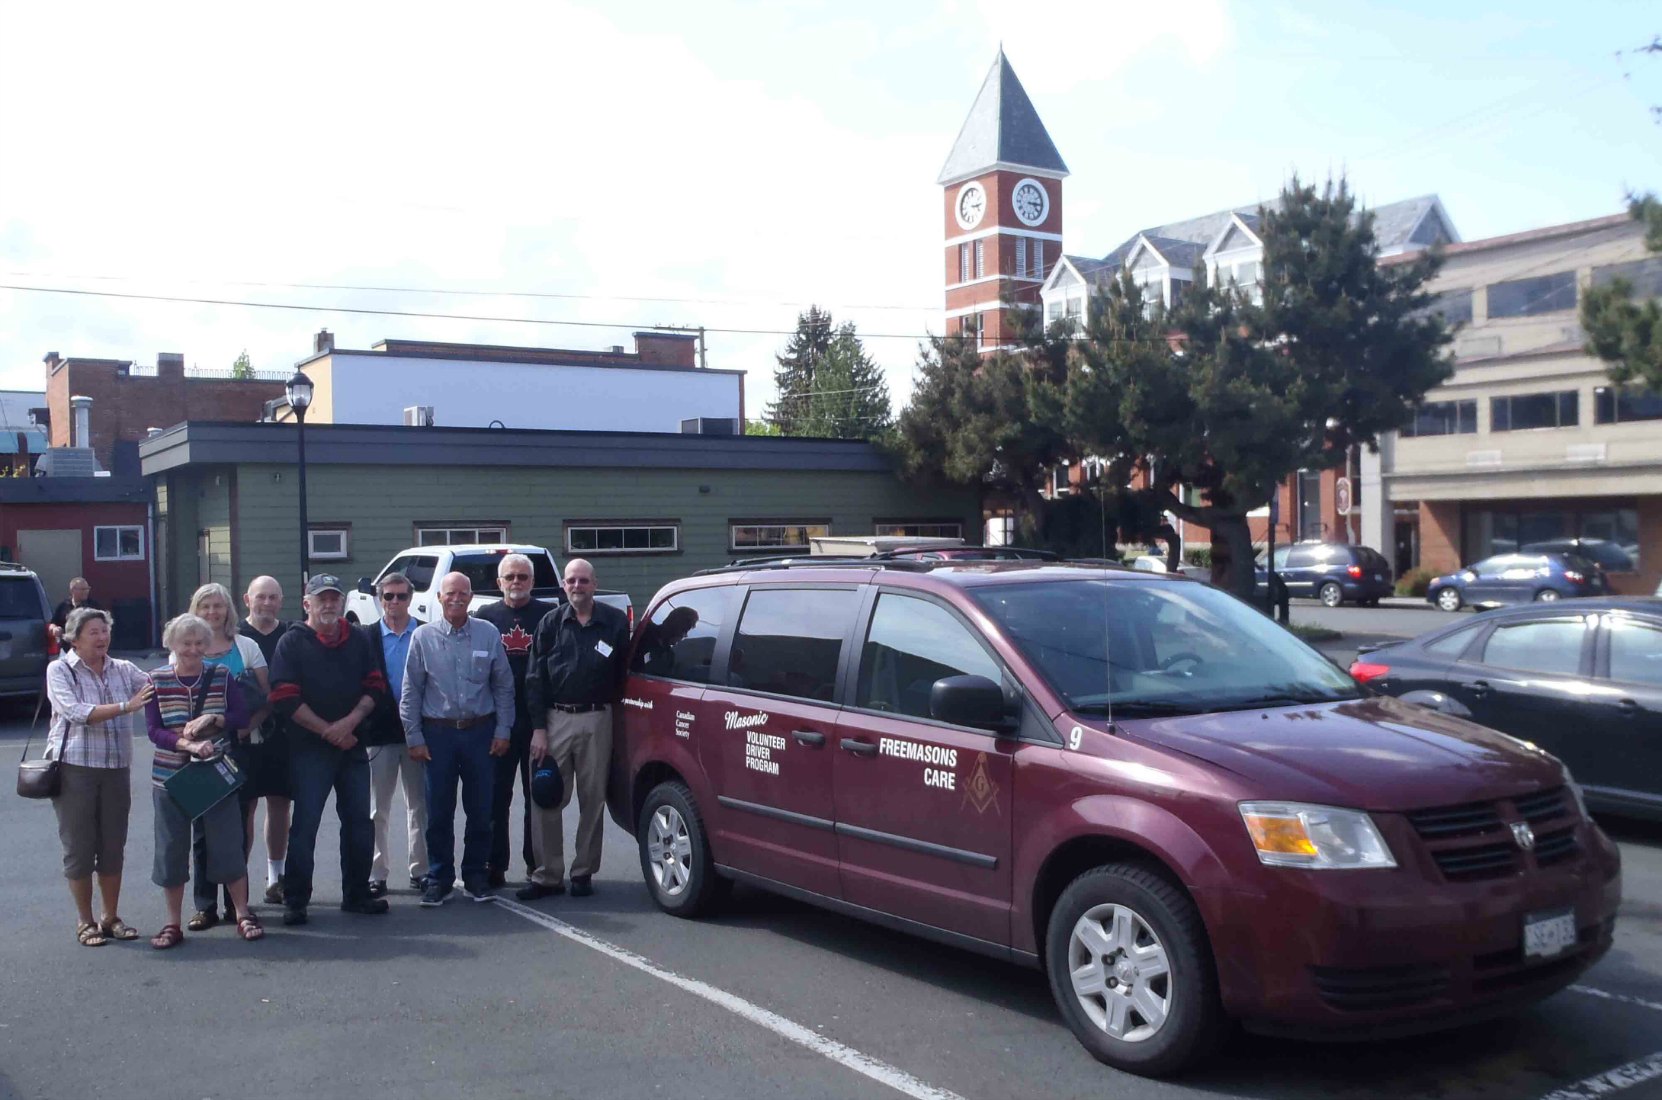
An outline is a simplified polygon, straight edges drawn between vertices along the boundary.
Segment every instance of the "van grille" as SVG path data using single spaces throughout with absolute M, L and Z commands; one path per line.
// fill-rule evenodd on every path
M 1504 877 L 1525 868 L 1525 854 L 1509 831 L 1511 822 L 1526 822 L 1537 832 L 1533 856 L 1536 867 L 1557 863 L 1573 857 L 1579 849 L 1576 838 L 1573 805 L 1564 786 L 1505 799 L 1410 811 L 1405 815 L 1446 880 L 1467 881 Z M 1540 826 L 1564 823 L 1547 831 Z
M 1448 967 L 1429 965 L 1347 969 L 1343 968 L 1311 967 L 1312 980 L 1321 998 L 1332 1007 L 1344 1010 L 1371 1010 L 1401 1007 L 1425 1002 L 1443 995 L 1451 982 Z

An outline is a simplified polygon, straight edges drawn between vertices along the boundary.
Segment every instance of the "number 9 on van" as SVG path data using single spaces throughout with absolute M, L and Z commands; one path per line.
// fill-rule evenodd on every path
M 1310 804 L 1252 801 L 1239 803 L 1239 810 L 1262 864 L 1270 866 L 1298 867 L 1318 870 L 1395 867 L 1397 863 L 1370 816 L 1365 812 Z

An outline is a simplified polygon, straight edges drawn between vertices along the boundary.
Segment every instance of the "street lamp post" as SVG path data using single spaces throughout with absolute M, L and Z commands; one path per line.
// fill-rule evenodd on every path
M 285 387 L 287 399 L 297 421 L 300 553 L 300 576 L 302 592 L 309 575 L 309 529 L 307 511 L 306 467 L 304 426 L 306 413 L 312 401 L 313 393 L 313 383 L 303 371 L 297 370 Z

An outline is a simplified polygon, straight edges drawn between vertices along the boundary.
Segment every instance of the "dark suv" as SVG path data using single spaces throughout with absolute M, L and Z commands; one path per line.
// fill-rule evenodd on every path
M 33 697 L 42 689 L 46 664 L 56 647 L 47 630 L 51 615 L 50 606 L 39 577 L 31 570 L 17 563 L 0 562 L 0 697 Z
M 1330 662 L 1239 600 L 1187 578 L 1073 564 L 947 561 L 737 567 L 673 583 L 658 592 L 636 636 L 619 720 L 609 803 L 614 818 L 637 837 L 643 874 L 656 904 L 677 916 L 701 913 L 736 879 L 931 939 L 1043 968 L 1066 1023 L 1099 1060 L 1145 1075 L 1172 1073 L 1206 1054 L 1232 1016 L 1259 1030 L 1358 1037 L 1426 1030 L 1520 1007 L 1567 985 L 1609 949 L 1620 892 L 1619 854 L 1588 816 L 1561 763 L 1534 747 L 1453 717 L 1365 692 Z
M 1276 571 L 1292 597 L 1315 597 L 1328 607 L 1336 607 L 1347 601 L 1373 606 L 1382 598 L 1394 594 L 1392 568 L 1381 554 L 1369 547 L 1346 544 L 1318 542 L 1302 542 L 1276 550 Z

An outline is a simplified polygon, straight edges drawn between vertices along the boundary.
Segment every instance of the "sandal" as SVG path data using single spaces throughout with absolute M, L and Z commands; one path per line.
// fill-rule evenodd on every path
M 186 923 L 185 927 L 193 932 L 203 932 L 216 926 L 219 922 L 218 914 L 214 909 L 196 911 Z
M 119 917 L 104 919 L 100 925 L 100 930 L 107 938 L 123 941 L 130 941 L 138 938 L 140 934 L 137 930 L 128 925 Z
M 81 945 L 94 947 L 105 945 L 109 940 L 98 925 L 92 922 L 78 922 L 76 937 Z
M 242 940 L 249 942 L 262 939 L 265 934 L 261 923 L 254 913 L 250 912 L 238 919 L 236 926 L 237 933 Z
M 163 926 L 157 934 L 151 938 L 150 944 L 154 949 L 163 950 L 174 947 L 183 942 L 185 937 L 179 925 L 169 924 Z

